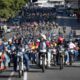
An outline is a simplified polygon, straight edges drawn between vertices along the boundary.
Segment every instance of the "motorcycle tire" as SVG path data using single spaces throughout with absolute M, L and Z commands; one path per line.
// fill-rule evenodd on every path
M 60 70 L 63 69 L 63 59 L 64 58 L 60 57 Z
M 45 59 L 46 58 L 42 57 L 42 72 L 45 72 Z
M 71 67 L 72 65 L 72 55 L 70 55 L 70 60 L 69 61 Z
M 22 75 L 22 71 L 20 70 L 19 70 L 19 77 L 20 79 Z

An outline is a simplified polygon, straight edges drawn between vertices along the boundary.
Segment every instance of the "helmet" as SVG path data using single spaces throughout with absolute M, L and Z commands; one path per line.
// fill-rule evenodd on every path
M 64 39 L 63 37 L 59 37 L 58 40 L 59 43 L 63 43 Z
M 41 33 L 41 37 L 45 39 L 46 41 L 46 35 L 42 34 Z
M 37 38 L 37 42 L 40 42 L 39 38 L 38 40 Z
M 12 42 L 12 38 L 11 38 L 7 41 Z

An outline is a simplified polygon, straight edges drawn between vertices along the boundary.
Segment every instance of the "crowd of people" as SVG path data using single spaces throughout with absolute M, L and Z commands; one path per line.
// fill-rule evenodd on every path
M 73 61 L 77 61 L 80 55 L 80 40 L 76 39 L 77 40 L 71 40 L 71 39 L 67 41 L 66 40 L 62 35 L 61 36 L 59 32 L 57 38 L 53 38 L 55 37 L 51 34 L 55 34 L 53 33 L 50 34 L 49 32 L 50 32 L 47 28 L 46 30 L 47 26 L 46 28 L 43 24 L 43 27 L 39 27 L 40 25 L 40 24 L 33 23 L 35 24 L 33 25 L 29 24 L 21 25 L 23 26 L 18 29 L 17 28 L 17 32 L 16 35 L 12 36 L 8 41 L 3 40 L 5 39 L 1 40 L 0 38 L 0 52 L 2 52 L 0 60 L 0 64 L 3 66 L 0 66 L 1 69 L 6 68 L 10 65 L 9 64 L 11 61 L 11 59 L 14 65 L 14 71 L 16 71 L 17 67 L 16 69 L 17 65 L 17 56 L 16 56 L 19 50 L 23 47 L 24 47 L 25 51 L 24 59 L 26 63 L 25 64 L 27 71 L 29 68 L 29 61 L 33 62 L 31 63 L 39 64 L 40 62 L 39 63 L 40 58 L 40 54 L 44 53 L 47 54 L 46 58 L 48 61 L 47 67 L 48 66 L 49 68 L 51 64 L 51 60 L 52 54 L 55 54 L 56 56 L 56 64 L 59 64 L 59 50 L 64 48 L 64 52 L 63 54 L 67 57 L 64 57 L 64 63 L 68 65 L 69 65 L 69 61 L 70 59 L 69 55 L 72 54 L 73 54 L 74 58 L 73 57 Z M 48 25 L 48 28 L 54 28 L 52 27 L 56 26 L 48 23 L 44 25 Z M 38 30 L 42 30 L 43 31 L 39 31 L 38 35 L 37 32 Z M 47 33 L 44 33 L 44 31 L 45 31 L 47 30 Z M 42 28 L 41 29 L 37 29 L 37 27 L 38 25 L 38 28 Z M 49 29 L 51 30 L 53 29 Z M 14 52 L 15 50 L 15 54 Z M 46 64 L 46 61 L 45 62 Z
M 78 61 L 80 57 L 80 39 L 77 39 L 73 40 L 73 35 L 71 31 L 68 35 L 69 35 L 69 37 L 67 41 L 63 34 L 67 32 L 66 31 L 64 28 L 59 27 L 59 25 L 54 22 L 53 21 L 53 20 L 55 16 L 55 9 L 53 8 L 24 8 L 22 12 L 22 15 L 21 22 L 23 22 L 19 27 L 13 30 L 16 34 L 15 34 L 12 36 L 10 36 L 10 39 L 5 39 L 5 37 L 2 38 L 4 39 L 0 39 L 0 70 L 2 70 L 8 68 L 9 65 L 10 67 L 10 62 L 12 62 L 14 67 L 13 68 L 14 71 L 17 71 L 17 54 L 20 50 L 21 52 L 23 47 L 24 48 L 24 52 L 23 56 L 25 67 L 26 65 L 26 70 L 28 71 L 30 67 L 30 61 L 34 64 L 38 64 L 39 67 L 40 63 L 40 58 L 41 54 L 46 54 L 45 61 L 45 66 L 46 64 L 49 68 L 50 67 L 52 63 L 52 57 L 56 56 L 55 57 L 55 61 L 56 65 L 58 65 L 60 61 L 59 60 L 59 51 L 63 49 L 64 50 L 63 52 L 64 58 L 63 63 L 67 65 L 69 65 L 70 61 L 70 54 L 74 55 L 73 56 L 73 62 Z M 53 63 L 54 65 L 54 62 Z
M 41 21 L 45 21 L 48 22 L 46 21 L 52 22 L 56 17 L 55 8 L 43 8 L 37 7 L 39 8 L 35 7 L 28 7 L 30 8 L 27 7 L 23 9 L 22 12 L 22 17 L 21 22 L 25 21 L 26 22 L 30 22 L 37 21 L 37 22 Z

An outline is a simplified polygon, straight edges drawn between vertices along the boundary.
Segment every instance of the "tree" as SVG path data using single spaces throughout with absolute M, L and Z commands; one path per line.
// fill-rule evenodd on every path
M 14 17 L 19 11 L 19 9 L 20 11 L 22 7 L 26 4 L 28 0 L 0 0 L 0 18 L 4 18 L 7 19 L 11 17 Z

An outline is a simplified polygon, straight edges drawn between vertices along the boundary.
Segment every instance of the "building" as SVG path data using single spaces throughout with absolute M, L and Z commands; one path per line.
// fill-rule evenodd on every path
M 51 3 L 53 3 L 59 5 L 64 5 L 65 4 L 65 0 L 47 0 Z
M 38 0 L 34 3 L 41 7 L 54 7 L 56 5 L 64 5 L 65 4 L 65 0 Z
M 65 2 L 69 4 L 71 8 L 78 9 L 76 8 L 80 8 L 80 0 L 65 0 Z

